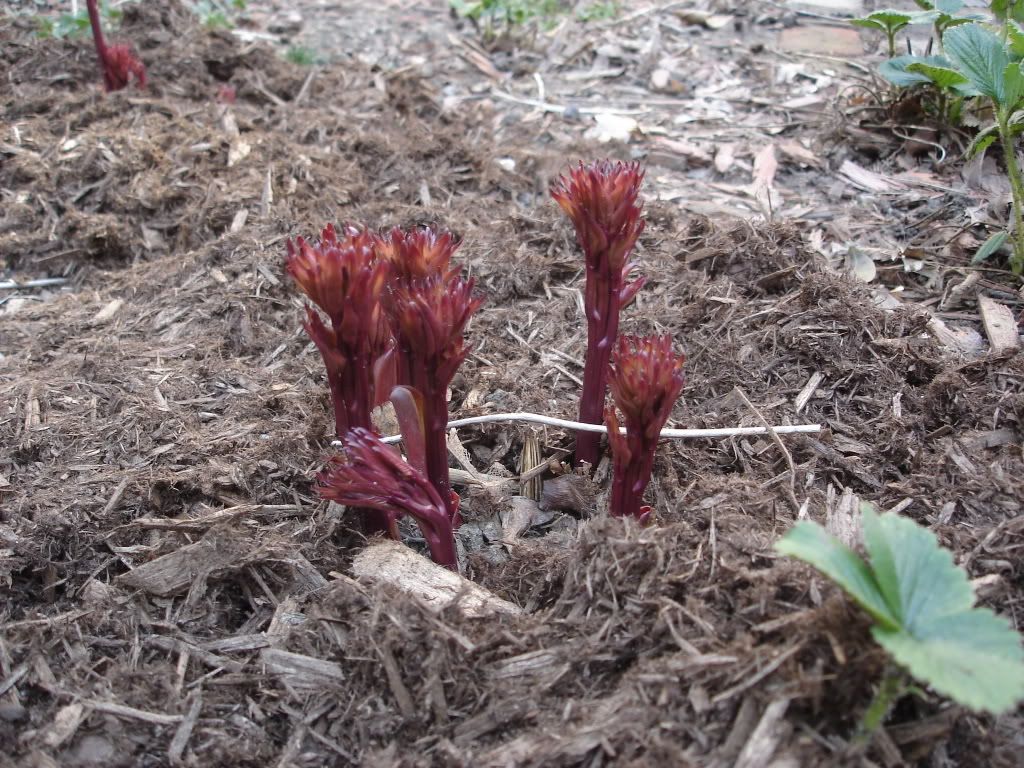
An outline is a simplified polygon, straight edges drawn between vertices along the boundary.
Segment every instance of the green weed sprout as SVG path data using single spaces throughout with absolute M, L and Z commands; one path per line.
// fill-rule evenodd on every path
M 933 532 L 898 514 L 878 515 L 870 504 L 861 505 L 867 562 L 815 523 L 801 520 L 776 545 L 776 551 L 809 563 L 838 584 L 875 620 L 871 635 L 890 655 L 895 663 L 886 674 L 862 720 L 859 739 L 863 744 L 883 721 L 897 700 L 911 690 L 907 674 L 969 709 L 997 714 L 1010 710 L 1024 698 L 1024 653 L 1020 636 L 1007 621 L 986 608 L 974 607 L 974 594 L 965 571 L 954 565 L 951 553 L 940 546 Z
M 865 17 L 852 19 L 850 23 L 859 27 L 881 31 L 886 35 L 888 46 L 888 56 L 891 60 L 895 55 L 895 38 L 897 33 L 922 16 L 918 13 L 887 9 L 874 12 Z M 929 14 L 928 21 L 933 19 Z
M 994 33 L 981 25 L 971 24 L 949 29 L 944 38 L 946 54 L 956 69 L 967 81 L 959 87 L 972 94 L 987 98 L 993 106 L 996 120 L 994 125 L 980 132 L 968 150 L 968 156 L 984 150 L 998 138 L 1002 146 L 1013 198 L 1012 253 L 1009 264 L 1014 274 L 1019 275 L 1024 271 L 1024 184 L 1014 145 L 1015 138 L 1024 128 L 1021 110 L 1024 105 L 1024 73 L 1019 62 L 1014 60 L 1006 44 Z M 991 251 L 997 250 L 987 243 L 981 249 Z

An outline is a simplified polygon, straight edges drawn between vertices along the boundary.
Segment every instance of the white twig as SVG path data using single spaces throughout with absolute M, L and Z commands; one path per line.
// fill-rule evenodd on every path
M 41 278 L 38 279 L 19 282 L 12 280 L 0 281 L 0 290 L 4 290 L 45 287 L 51 286 L 62 285 L 67 282 L 67 278 Z
M 770 431 L 777 435 L 790 434 L 811 434 L 820 432 L 823 426 L 816 424 L 784 425 L 769 427 L 742 427 L 699 429 L 663 429 L 660 435 L 661 439 L 684 439 L 717 438 L 751 435 L 763 435 Z M 590 424 L 525 412 L 494 414 L 458 419 L 448 422 L 447 427 L 452 428 L 477 424 L 505 422 L 521 422 L 534 423 L 578 431 L 606 433 L 608 428 L 601 424 Z M 383 438 L 383 442 L 391 444 L 402 441 L 400 434 Z M 336 440 L 331 443 L 337 447 L 340 443 Z M 627 431 L 623 428 L 619 428 L 623 434 Z

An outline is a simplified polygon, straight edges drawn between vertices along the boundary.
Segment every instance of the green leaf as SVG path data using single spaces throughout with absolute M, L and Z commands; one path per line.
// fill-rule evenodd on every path
M 922 74 L 933 84 L 939 88 L 945 90 L 968 83 L 968 78 L 956 70 L 948 67 L 937 66 L 924 62 L 912 62 L 905 68 L 910 72 Z
M 1007 53 L 998 37 L 988 30 L 977 24 L 968 24 L 950 29 L 943 38 L 945 52 L 957 67 L 966 75 L 977 90 L 996 101 L 1000 106 L 1006 106 L 1006 87 L 1003 79 L 1009 60 Z
M 1006 620 L 983 608 L 978 608 L 965 612 L 941 617 L 917 627 L 914 632 L 887 630 L 881 627 L 871 628 L 874 639 L 917 679 L 925 682 L 938 692 L 975 711 L 985 711 L 997 714 L 1012 709 L 1024 695 L 1024 653 L 1021 649 L 1019 636 Z
M 1007 22 L 1006 27 L 1010 53 L 1012 57 L 1019 59 L 1024 58 L 1024 27 L 1018 22 L 1012 20 Z
M 983 262 L 990 258 L 1004 245 L 1009 235 L 1007 231 L 1000 231 L 995 233 L 987 239 L 977 251 L 971 261 L 972 264 L 978 264 Z
M 807 521 L 800 521 L 774 547 L 781 554 L 795 557 L 813 566 L 837 583 L 842 588 L 875 619 L 890 628 L 895 629 L 901 625 L 886 603 L 885 599 L 869 569 L 857 554 L 833 537 L 818 524 Z
M 861 506 L 865 545 L 876 580 L 883 595 L 904 628 L 912 632 L 919 620 L 943 614 L 969 610 L 973 602 L 973 594 L 965 571 L 954 566 L 951 553 L 940 546 L 934 534 L 911 520 L 897 515 L 879 516 L 869 504 Z
M 911 65 L 921 64 L 928 67 L 943 68 L 951 68 L 951 63 L 943 56 L 925 56 L 901 55 L 885 61 L 879 65 L 879 73 L 887 80 L 898 87 L 910 87 L 921 84 L 927 84 L 931 82 L 930 78 L 921 72 L 912 70 Z
M 975 135 L 965 152 L 965 159 L 969 160 L 984 151 L 995 142 L 998 137 L 998 126 L 993 123 Z
M 897 514 L 878 515 L 870 505 L 862 505 L 863 531 L 870 568 L 852 551 L 814 523 L 800 522 L 776 545 L 778 551 L 806 560 L 834 580 L 881 623 L 872 628 L 873 638 L 916 678 L 968 708 L 997 714 L 1008 710 L 1024 699 L 1024 649 L 1019 636 L 1007 621 L 985 608 L 973 608 L 974 595 L 966 573 L 954 565 L 951 553 L 941 547 L 933 532 Z
M 1024 73 L 1022 73 L 1020 64 L 1016 62 L 1010 62 L 1005 68 L 1003 76 L 1004 98 L 1006 107 L 1011 110 L 1017 106 L 1024 95 Z
M 911 21 L 913 14 L 895 10 L 880 10 L 874 12 L 863 18 L 851 20 L 851 23 L 858 26 L 871 26 L 883 29 L 889 29 L 898 30 L 908 25 Z

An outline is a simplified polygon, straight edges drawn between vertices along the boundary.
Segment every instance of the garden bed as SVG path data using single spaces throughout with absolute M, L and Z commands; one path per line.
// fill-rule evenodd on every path
M 440 611 L 351 575 L 352 558 L 366 546 L 349 516 L 319 500 L 310 485 L 330 449 L 332 418 L 320 359 L 301 331 L 301 301 L 282 269 L 286 237 L 314 234 L 327 221 L 382 227 L 436 224 L 463 240 L 458 256 L 487 300 L 468 330 L 474 350 L 451 386 L 452 417 L 521 410 L 573 418 L 586 342 L 581 306 L 582 266 L 570 228 L 545 193 L 551 179 L 566 168 L 566 148 L 538 148 L 527 136 L 492 139 L 493 118 L 481 110 L 442 111 L 432 87 L 414 71 L 378 70 L 360 63 L 304 70 L 261 46 L 202 30 L 175 2 L 130 6 L 120 35 L 135 42 L 149 69 L 150 88 L 103 95 L 86 41 L 38 41 L 22 20 L 0 24 L 0 60 L 8 74 L 0 92 L 0 267 L 20 277 L 66 276 L 68 286 L 7 297 L 0 309 L 0 586 L 0 761 L 20 765 L 738 765 L 836 765 L 886 662 L 860 612 L 829 584 L 771 547 L 800 515 L 842 526 L 859 497 L 929 525 L 975 580 L 984 603 L 1014 619 L 1022 596 L 1024 357 L 1017 350 L 968 356 L 935 338 L 928 302 L 879 303 L 876 290 L 836 273 L 797 222 L 748 222 L 688 213 L 669 201 L 650 200 L 638 257 L 649 284 L 623 315 L 624 331 L 669 333 L 687 353 L 687 384 L 669 425 L 696 427 L 820 422 L 818 436 L 708 440 L 664 444 L 648 492 L 656 523 L 647 529 L 605 517 L 586 493 L 575 510 L 550 510 L 516 530 L 507 524 L 524 437 L 535 435 L 555 477 L 574 442 L 567 431 L 502 424 L 459 430 L 471 468 L 485 479 L 462 488 L 464 574 L 523 612 L 471 619 L 454 608 Z M 903 701 L 869 755 L 875 763 L 1010 767 L 1019 761 L 1021 719 L 977 717 L 928 695 Z M 623 147 L 576 144 L 570 157 L 627 154 Z M 176 567 L 149 579 L 141 567 L 177 554 Z M 217 99 L 227 81 L 237 89 L 234 104 Z

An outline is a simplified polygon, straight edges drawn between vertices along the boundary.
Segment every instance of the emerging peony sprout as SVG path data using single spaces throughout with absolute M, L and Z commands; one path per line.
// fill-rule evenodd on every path
M 407 282 L 414 279 L 421 279 L 433 275 L 448 275 L 451 271 L 451 258 L 459 244 L 451 233 L 446 232 L 438 233 L 427 227 L 408 231 L 395 227 L 387 233 L 379 235 L 376 240 L 377 256 L 390 264 L 394 274 L 400 281 Z
M 610 509 L 612 516 L 632 516 L 642 523 L 647 521 L 651 508 L 642 505 L 642 497 L 651 476 L 655 452 L 660 434 L 684 385 L 683 365 L 686 357 L 673 355 L 671 336 L 639 338 L 626 336 L 620 339 L 610 368 L 610 384 L 615 404 L 624 416 L 626 435 L 621 435 L 614 407 L 609 407 L 605 415 L 613 461 L 613 479 Z
M 133 76 L 140 89 L 146 87 L 146 74 L 144 65 L 136 56 L 130 46 L 123 44 L 107 46 L 102 31 L 97 0 L 86 0 L 87 8 L 95 45 L 103 76 L 105 90 L 108 92 L 125 89 Z
M 386 445 L 371 431 L 356 426 L 342 438 L 342 455 L 332 458 L 325 469 L 318 475 L 318 492 L 324 498 L 344 505 L 375 510 L 384 515 L 394 536 L 397 519 L 403 514 L 408 514 L 416 520 L 426 540 L 433 560 L 437 563 L 453 570 L 458 570 L 452 523 L 446 504 L 420 470 L 405 462 L 393 447 Z
M 388 274 L 387 265 L 375 258 L 373 235 L 353 229 L 346 229 L 340 241 L 333 226 L 328 224 L 322 232 L 320 241 L 313 245 L 300 237 L 288 242 L 286 268 L 309 298 L 330 320 L 330 328 L 311 307 L 307 307 L 306 331 L 317 346 L 325 363 L 335 413 L 336 433 L 340 440 L 353 427 L 372 429 L 371 410 L 388 397 L 389 390 L 378 383 L 392 353 L 393 343 L 381 302 Z
M 588 343 L 580 404 L 579 421 L 599 425 L 603 414 L 609 360 L 618 331 L 620 309 L 633 299 L 644 283 L 644 277 L 627 284 L 628 275 L 636 265 L 629 257 L 645 225 L 637 199 L 643 175 L 638 163 L 600 161 L 586 166 L 581 164 L 570 172 L 568 180 L 561 176 L 551 190 L 551 195 L 573 222 L 579 244 L 584 252 L 586 265 L 585 304 L 588 332 Z M 576 459 L 595 466 L 600 456 L 600 434 L 581 432 L 577 434 Z
M 387 305 L 397 345 L 399 381 L 414 388 L 422 397 L 426 474 L 439 495 L 448 505 L 453 526 L 457 528 L 461 522 L 458 511 L 458 497 L 451 491 L 447 455 L 446 430 L 448 414 L 446 393 L 455 373 L 471 349 L 464 341 L 463 332 L 470 318 L 482 303 L 481 299 L 472 297 L 473 279 L 464 280 L 453 271 L 443 274 L 432 274 L 422 278 L 392 281 Z

